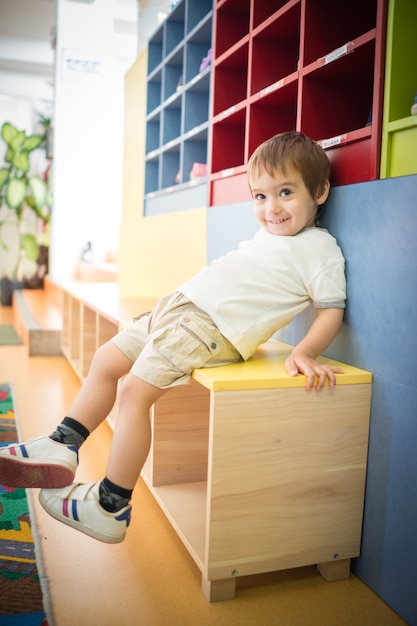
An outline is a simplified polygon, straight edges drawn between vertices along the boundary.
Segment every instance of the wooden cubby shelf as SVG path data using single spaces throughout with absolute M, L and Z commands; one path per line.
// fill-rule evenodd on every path
M 92 283 L 73 281 L 65 283 L 61 288 L 63 296 L 63 325 L 61 337 L 61 349 L 78 376 L 83 381 L 87 374 L 93 357 L 98 347 L 110 339 L 118 332 L 122 325 L 132 321 L 134 317 L 152 309 L 155 303 L 155 299 L 147 298 L 129 298 L 121 297 L 117 283 Z

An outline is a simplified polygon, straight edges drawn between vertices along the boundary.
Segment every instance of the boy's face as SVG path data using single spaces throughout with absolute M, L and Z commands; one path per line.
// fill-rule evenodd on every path
M 329 190 L 328 180 L 325 188 L 316 198 L 312 198 L 299 172 L 292 168 L 288 167 L 285 175 L 279 169 L 272 178 L 265 170 L 257 176 L 252 176 L 250 182 L 251 190 L 254 201 L 255 216 L 263 228 L 273 235 L 294 236 L 304 228 L 314 226 L 318 206 L 326 200 Z

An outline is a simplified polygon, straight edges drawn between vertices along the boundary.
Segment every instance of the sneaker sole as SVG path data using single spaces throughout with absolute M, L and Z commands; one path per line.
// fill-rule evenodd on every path
M 89 536 L 102 542 L 112 544 L 121 543 L 125 538 L 125 533 L 121 536 L 112 536 L 106 535 L 77 521 L 60 514 L 49 508 L 49 507 L 44 497 L 42 492 L 39 493 L 39 502 L 47 513 L 55 519 Z
M 1 478 L 0 483 L 8 487 L 21 488 L 59 488 L 67 486 L 73 482 L 74 474 L 71 470 L 60 465 L 32 463 L 13 459 L 0 458 L 0 474 Z

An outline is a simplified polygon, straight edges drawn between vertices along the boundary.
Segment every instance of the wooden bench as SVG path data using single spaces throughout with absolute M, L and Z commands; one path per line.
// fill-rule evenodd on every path
M 14 325 L 23 342 L 27 347 L 30 356 L 52 356 L 61 354 L 62 308 L 62 290 L 50 280 L 45 279 L 45 289 L 30 289 L 16 290 L 13 295 L 13 303 Z
M 105 282 L 90 283 L 79 281 L 67 281 L 62 288 L 62 298 L 63 326 L 61 344 L 61 350 L 82 382 L 85 378 L 89 370 L 93 356 L 99 346 L 106 342 L 118 332 L 121 327 L 131 322 L 134 317 L 151 310 L 156 302 L 155 298 L 131 298 L 122 296 L 117 283 Z
M 285 370 L 285 360 L 291 349 L 287 344 L 272 340 L 259 348 L 248 362 L 194 371 L 192 384 L 172 389 L 153 406 L 153 439 L 151 451 L 142 476 L 202 573 L 202 590 L 210 602 L 234 598 L 237 577 L 316 564 L 326 581 L 349 578 L 351 558 L 359 555 L 360 547 L 366 471 L 372 378 L 369 372 L 322 358 L 343 368 L 345 373 L 337 376 L 337 388 L 324 387 L 320 392 L 305 390 L 305 376 L 290 377 Z
M 117 275 L 118 269 L 116 263 L 105 262 L 99 263 L 84 263 L 80 261 L 76 265 L 74 279 L 78 281 L 98 283 L 101 282 L 117 282 Z
M 324 387 L 320 392 L 305 390 L 305 376 L 290 377 L 285 370 L 285 360 L 291 349 L 287 344 L 271 340 L 259 348 L 249 362 L 195 370 L 190 384 L 173 388 L 154 405 L 152 412 L 153 442 L 142 476 L 170 522 L 201 571 L 203 593 L 211 602 L 234 598 L 237 577 L 315 564 L 326 580 L 340 580 L 349 576 L 351 558 L 359 556 L 361 535 L 367 456 L 372 377 L 369 372 L 322 357 L 323 361 L 338 364 L 346 372 L 337 376 L 337 388 Z M 108 284 L 84 285 L 75 283 L 64 287 L 64 326 L 61 348 L 82 380 L 85 376 L 95 350 L 135 316 L 152 308 L 155 300 L 120 297 L 117 286 Z M 108 422 L 115 425 L 113 413 Z

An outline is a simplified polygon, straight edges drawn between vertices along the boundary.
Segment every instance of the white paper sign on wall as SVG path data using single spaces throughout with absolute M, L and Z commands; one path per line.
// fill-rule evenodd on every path
M 69 48 L 63 48 L 61 60 L 61 78 L 65 81 L 75 81 L 77 82 L 84 81 L 96 78 L 101 75 L 104 65 L 103 60 L 98 57 L 97 53 Z

